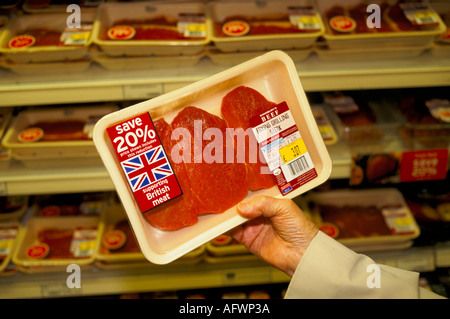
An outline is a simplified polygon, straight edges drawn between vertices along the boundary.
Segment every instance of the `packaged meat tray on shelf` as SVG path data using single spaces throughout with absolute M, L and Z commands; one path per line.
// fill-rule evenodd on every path
M 378 8 L 369 7 L 368 3 L 358 0 L 341 1 L 335 0 L 316 0 L 317 6 L 325 25 L 325 32 L 323 36 L 328 47 L 332 49 L 361 49 L 367 51 L 382 47 L 388 55 L 391 48 L 406 47 L 426 47 L 432 44 L 436 36 L 440 34 L 445 30 L 445 26 L 438 14 L 424 1 L 396 1 L 392 2 L 386 1 L 378 1 L 373 4 Z M 367 22 L 380 23 L 371 27 Z M 378 14 L 378 19 L 373 16 Z
M 401 97 L 398 101 L 395 101 L 396 105 L 392 105 L 392 109 L 396 111 L 395 114 L 400 125 L 400 134 L 406 147 L 414 149 L 439 148 L 448 148 L 450 144 L 450 101 L 449 96 L 446 92 L 434 95 L 430 94 L 413 94 Z
M 110 114 L 98 121 L 94 129 L 94 142 L 112 179 L 143 253 L 152 263 L 166 264 L 182 256 L 245 221 L 237 212 L 235 206 L 244 199 L 263 194 L 279 197 L 294 197 L 311 189 L 327 180 L 331 172 L 331 160 L 302 87 L 292 59 L 282 51 L 273 51 L 182 88 Z M 156 177 L 136 169 L 151 160 L 161 164 Z M 209 144 L 214 134 L 214 142 Z
M 324 32 L 324 26 L 313 2 L 308 0 L 294 1 L 289 0 L 280 2 L 274 1 L 212 1 L 208 3 L 209 25 L 211 32 L 211 39 L 215 47 L 222 52 L 251 51 L 259 51 L 279 49 L 304 49 L 307 53 L 311 52 L 311 47 Z
M 80 167 L 91 165 L 102 165 L 92 139 L 92 131 L 94 124 L 103 116 L 119 109 L 116 104 L 94 104 L 92 105 L 57 107 L 34 107 L 21 111 L 12 121 L 2 142 L 3 147 L 9 149 L 12 157 L 27 166 L 33 168 L 66 166 Z
M 94 22 L 94 14 L 88 12 L 83 14 L 80 28 L 67 28 L 67 13 L 37 14 L 27 14 L 15 16 L 8 24 L 0 38 L 0 51 L 5 57 L 9 63 L 28 63 L 32 62 L 36 63 L 40 62 L 73 61 L 81 60 L 87 57 L 89 48 L 92 42 L 92 26 Z
M 13 221 L 18 222 L 23 217 L 27 210 L 28 206 L 29 197 L 24 195 L 13 195 L 9 196 L 0 196 L 0 222 L 9 221 Z
M 99 216 L 57 216 L 55 217 L 33 217 L 29 219 L 25 225 L 25 230 L 19 239 L 18 246 L 13 256 L 13 261 L 19 268 L 19 270 L 27 273 L 48 272 L 58 270 L 66 270 L 66 267 L 71 264 L 76 264 L 84 268 L 88 268 L 93 266 L 95 258 L 95 252 L 100 244 L 100 235 L 103 226 Z
M 162 55 L 166 56 L 183 55 L 196 55 L 202 52 L 210 41 L 209 31 L 206 24 L 206 18 L 205 5 L 200 1 L 184 2 L 180 4 L 165 2 L 149 2 L 119 3 L 104 3 L 99 6 L 93 32 L 94 36 L 93 40 L 105 54 L 115 57 L 124 56 L 143 56 Z
M 355 251 L 366 251 L 404 249 L 412 246 L 412 240 L 420 236 L 420 229 L 403 196 L 397 189 L 391 188 L 355 190 L 348 189 L 317 192 L 310 192 L 306 199 L 305 209 L 309 209 L 313 221 L 322 231 Z
M 5 221 L 1 221 L 0 224 L 0 277 L 9 274 L 14 273 L 15 269 L 8 269 L 9 266 L 18 243 L 19 233 L 23 231 L 23 227 L 17 222 Z
M 107 192 L 77 193 L 62 194 L 40 195 L 36 195 L 31 206 L 31 210 L 32 216 L 41 217 L 70 216 L 101 216 L 106 209 L 113 203 L 113 194 Z
M 335 115 L 336 125 L 339 137 L 343 140 L 354 150 L 362 150 L 367 147 L 371 148 L 372 153 L 378 148 L 383 148 L 385 144 L 398 138 L 398 131 L 400 126 L 395 115 L 390 109 L 389 105 L 374 102 L 369 100 L 364 95 L 348 92 L 324 92 L 323 97 L 324 101 Z

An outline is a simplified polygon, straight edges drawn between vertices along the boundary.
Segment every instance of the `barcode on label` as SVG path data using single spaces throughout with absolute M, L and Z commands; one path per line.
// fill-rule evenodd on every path
M 292 175 L 297 175 L 297 174 L 309 169 L 310 168 L 308 163 L 304 156 L 302 156 L 297 159 L 287 164 L 290 171 Z

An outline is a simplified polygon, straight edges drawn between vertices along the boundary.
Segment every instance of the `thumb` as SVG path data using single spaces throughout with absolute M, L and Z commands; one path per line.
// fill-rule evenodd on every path
M 237 207 L 238 212 L 244 217 L 249 218 L 254 218 L 262 216 L 269 218 L 279 215 L 287 211 L 292 208 L 289 203 L 281 199 L 277 199 L 272 197 L 266 196 L 256 196 L 244 202 L 241 202 Z

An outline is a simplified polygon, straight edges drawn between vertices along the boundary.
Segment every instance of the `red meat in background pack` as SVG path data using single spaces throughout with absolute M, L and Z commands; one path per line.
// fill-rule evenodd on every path
M 229 128 L 241 128 L 244 130 L 250 129 L 250 119 L 269 110 L 277 104 L 269 101 L 261 94 L 257 91 L 249 87 L 243 86 L 239 86 L 231 91 L 222 99 L 221 112 Z M 260 189 L 272 188 L 275 184 L 272 174 L 266 174 L 260 172 L 264 171 L 269 172 L 267 165 L 260 160 L 264 157 L 257 146 L 258 154 L 256 162 L 249 152 L 250 148 L 246 146 L 245 163 L 248 171 L 247 178 L 247 182 L 250 190 L 254 191 Z M 252 134 L 249 134 L 248 146 L 252 143 L 256 143 L 256 140 Z

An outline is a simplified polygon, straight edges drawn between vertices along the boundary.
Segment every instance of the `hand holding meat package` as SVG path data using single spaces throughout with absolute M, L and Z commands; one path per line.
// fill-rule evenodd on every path
M 188 86 L 104 116 L 95 126 L 93 140 L 117 190 L 141 249 L 147 259 L 158 264 L 170 262 L 246 221 L 236 210 L 236 205 L 246 199 L 259 195 L 293 198 L 325 181 L 331 172 L 331 160 L 300 82 L 293 62 L 288 55 L 280 51 L 273 51 Z

